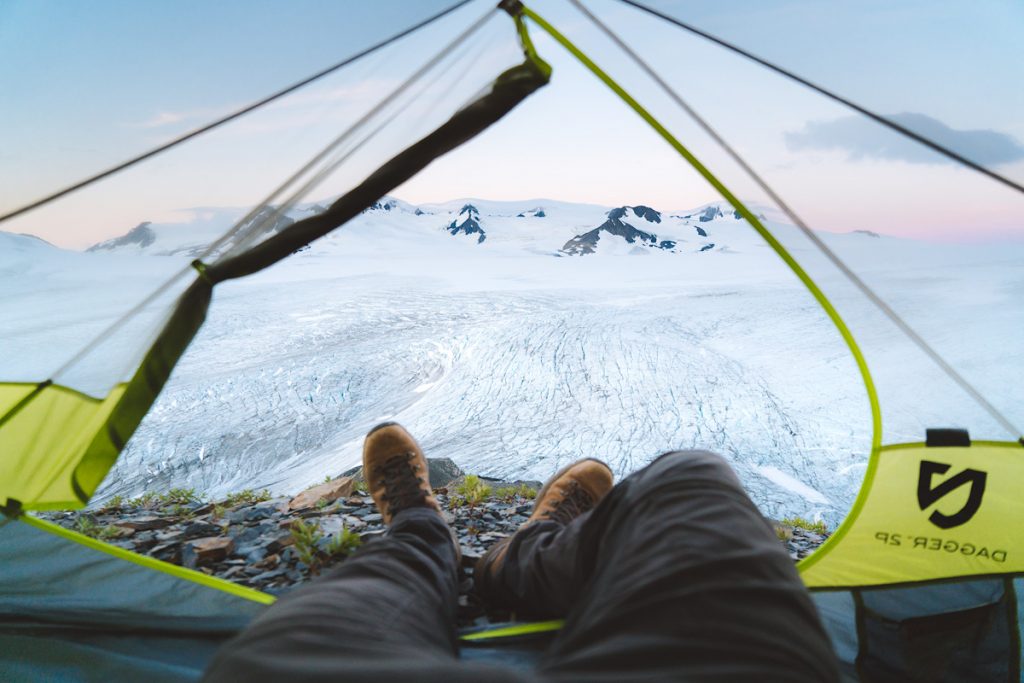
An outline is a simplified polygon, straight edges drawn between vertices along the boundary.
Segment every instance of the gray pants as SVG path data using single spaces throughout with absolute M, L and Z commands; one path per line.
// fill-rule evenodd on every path
M 514 681 L 838 681 L 836 660 L 811 601 L 788 555 L 722 458 L 703 451 L 667 453 L 618 484 L 595 509 L 565 526 L 551 521 L 536 523 L 514 537 L 501 572 L 482 588 L 488 598 L 537 617 L 564 617 L 567 621 L 533 673 L 459 659 L 456 636 L 457 566 L 447 528 L 433 512 L 419 508 L 398 513 L 386 538 L 368 545 L 320 580 L 283 598 L 221 650 L 206 674 L 207 681 L 445 682 Z

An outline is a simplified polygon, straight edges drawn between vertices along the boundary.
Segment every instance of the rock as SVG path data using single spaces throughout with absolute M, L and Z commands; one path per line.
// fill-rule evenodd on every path
M 284 532 L 282 533 L 276 533 L 264 547 L 270 553 L 277 553 L 286 547 L 294 544 L 294 538 L 290 532 Z
M 157 559 L 169 562 L 175 564 L 180 564 L 181 558 L 180 546 L 175 543 L 161 543 L 151 548 L 148 554 Z
M 455 462 L 448 458 L 427 458 L 428 470 L 428 474 L 430 482 L 433 487 L 447 487 L 453 481 L 465 475 L 465 473 Z
M 134 536 L 136 533 L 135 529 L 128 527 L 114 525 L 110 528 L 112 531 L 112 537 L 116 539 L 122 539 Z
M 279 555 L 276 554 L 272 554 L 257 562 L 253 563 L 253 566 L 264 569 L 272 569 L 278 565 L 281 559 Z
M 181 534 L 183 539 L 188 539 L 215 536 L 222 533 L 223 529 L 218 525 L 207 522 L 192 522 L 185 526 Z
M 353 490 L 354 478 L 343 476 L 320 485 L 310 488 L 291 499 L 288 505 L 288 511 L 292 511 L 315 507 L 322 502 L 330 503 L 340 498 L 349 496 Z
M 159 529 L 167 527 L 174 523 L 174 520 L 153 515 L 144 515 L 115 521 L 114 526 L 129 528 L 135 531 L 141 531 Z
M 246 527 L 244 526 L 232 526 L 228 532 L 237 544 L 248 544 L 265 534 L 274 530 L 275 526 L 271 523 L 262 523 L 258 525 Z
M 180 543 L 182 540 L 182 531 L 180 527 L 171 527 L 155 533 L 155 538 L 158 543 Z
M 236 575 L 242 573 L 245 568 L 245 565 L 236 565 L 232 566 L 219 576 L 221 578 L 226 579 L 230 579 Z
M 189 541 L 181 546 L 181 559 L 184 566 L 192 568 L 209 565 L 227 558 L 234 548 L 234 543 L 230 538 L 218 537 L 208 537 Z
M 251 546 L 245 546 L 244 548 L 240 548 L 236 551 L 238 555 L 244 557 L 245 561 L 254 564 L 260 562 L 268 554 L 264 548 Z
M 357 517 L 356 517 L 347 514 L 344 518 L 344 523 L 345 527 L 349 529 L 356 530 L 366 526 L 365 522 Z
M 378 513 L 373 513 L 367 515 L 363 517 L 363 521 L 367 523 L 380 523 L 384 520 L 382 514 Z
M 282 568 L 271 571 L 264 572 L 253 577 L 252 577 L 251 581 L 261 583 L 285 575 L 287 570 Z
M 158 544 L 152 531 L 146 531 L 144 532 L 137 532 L 132 537 L 132 541 L 134 548 L 137 552 L 147 552 Z
M 249 507 L 242 510 L 242 521 L 249 522 L 254 522 L 269 519 L 274 516 L 278 512 L 276 503 L 271 502 L 264 502 Z

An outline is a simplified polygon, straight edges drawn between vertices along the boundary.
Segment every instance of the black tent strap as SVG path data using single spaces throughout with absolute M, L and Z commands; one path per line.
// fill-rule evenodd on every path
M 732 43 L 635 0 L 619 0 L 623 3 L 661 19 L 744 57 L 853 110 L 902 135 L 913 140 L 946 157 L 978 172 L 1008 187 L 1024 194 L 1024 186 L 944 146 L 937 142 L 856 103 L 851 100 L 748 51 Z
M 1 223 L 38 208 L 167 151 L 176 146 L 228 123 L 314 82 L 379 50 L 427 26 L 474 0 L 459 0 L 459 1 L 420 22 L 310 76 L 288 86 L 244 107 L 199 127 L 152 149 L 32 202 L 0 216 Z
M 173 369 L 204 321 L 214 283 L 256 272 L 286 257 L 300 247 L 340 226 L 425 167 L 433 160 L 471 139 L 504 116 L 533 92 L 547 83 L 550 73 L 535 56 L 529 55 L 525 62 L 501 74 L 488 92 L 457 112 L 437 129 L 388 161 L 357 187 L 339 199 L 324 213 L 298 222 L 248 251 L 216 265 L 207 265 L 178 301 L 173 313 L 127 386 L 124 394 L 90 444 L 84 458 L 74 470 L 72 482 L 77 494 L 85 503 L 95 490 L 163 387 Z
M 498 77 L 490 91 L 472 103 L 456 112 L 446 123 L 388 161 L 359 185 L 338 199 L 323 213 L 304 219 L 239 255 L 208 267 L 207 274 L 214 283 L 250 274 L 269 266 L 348 221 L 389 191 L 406 181 L 435 159 L 469 140 L 500 119 L 529 95 L 547 82 L 549 76 L 530 59 L 522 64 L 508 70 Z

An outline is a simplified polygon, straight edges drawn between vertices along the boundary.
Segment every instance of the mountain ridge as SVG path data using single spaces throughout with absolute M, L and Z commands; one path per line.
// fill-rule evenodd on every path
M 385 195 L 341 229 L 350 233 L 372 233 L 372 226 L 387 222 L 389 236 L 397 237 L 404 230 L 410 239 L 430 239 L 431 234 L 448 234 L 487 249 L 518 246 L 532 252 L 555 256 L 589 256 L 596 253 L 639 254 L 649 249 L 673 253 L 705 253 L 724 243 L 720 236 L 712 236 L 723 221 L 732 221 L 734 211 L 725 202 L 714 202 L 686 211 L 663 211 L 644 204 L 609 206 L 544 199 L 513 201 L 462 199 L 439 203 L 414 204 Z M 247 214 L 246 209 L 213 207 L 189 210 L 182 221 L 171 223 L 142 222 L 121 235 L 90 246 L 84 251 L 196 257 Z M 323 212 L 329 201 L 304 203 L 283 212 L 267 206 L 246 222 L 248 226 L 268 219 L 271 223 L 257 230 L 263 235 L 274 234 L 303 218 Z

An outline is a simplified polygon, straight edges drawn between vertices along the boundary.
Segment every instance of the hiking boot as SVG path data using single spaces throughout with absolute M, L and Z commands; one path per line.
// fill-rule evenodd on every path
M 397 423 L 385 422 L 374 427 L 366 436 L 363 451 L 363 477 L 370 493 L 386 525 L 390 525 L 394 515 L 405 509 L 416 507 L 432 508 L 441 517 L 440 507 L 433 494 L 429 480 L 427 463 L 424 454 L 412 436 Z
M 566 525 L 580 515 L 594 508 L 613 487 L 613 473 L 605 463 L 595 459 L 587 458 L 575 462 L 563 468 L 552 477 L 537 494 L 533 510 L 528 520 L 521 525 L 519 531 L 538 521 L 551 520 Z M 513 536 L 496 543 L 478 560 L 474 570 L 475 583 L 482 588 L 500 571 Z

